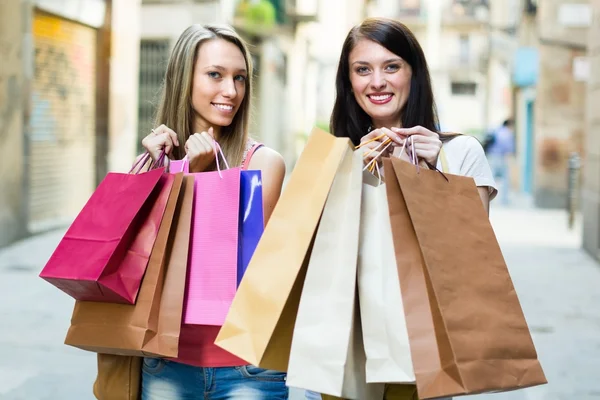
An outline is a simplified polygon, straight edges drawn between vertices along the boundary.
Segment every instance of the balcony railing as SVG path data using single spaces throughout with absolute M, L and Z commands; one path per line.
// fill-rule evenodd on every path
M 443 58 L 440 62 L 442 68 L 449 71 L 479 72 L 483 72 L 487 70 L 487 58 L 483 55 L 475 56 L 471 56 L 467 57 L 458 55 L 451 55 L 451 56 Z

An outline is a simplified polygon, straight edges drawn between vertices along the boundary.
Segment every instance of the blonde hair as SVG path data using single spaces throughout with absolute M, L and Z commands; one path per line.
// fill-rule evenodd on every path
M 249 51 L 244 41 L 231 27 L 224 25 L 206 25 L 194 24 L 186 29 L 178 39 L 171 53 L 161 90 L 155 121 L 155 126 L 165 125 L 177 132 L 180 145 L 174 148 L 172 156 L 176 159 L 182 159 L 185 155 L 184 145 L 190 135 L 194 134 L 194 110 L 192 104 L 192 93 L 194 69 L 200 45 L 209 40 L 220 39 L 225 40 L 237 46 L 244 56 L 248 73 L 245 96 L 232 122 L 229 126 L 221 128 L 219 143 L 228 162 L 233 167 L 241 164 L 248 137 L 250 113 L 250 101 L 252 93 L 252 59 Z

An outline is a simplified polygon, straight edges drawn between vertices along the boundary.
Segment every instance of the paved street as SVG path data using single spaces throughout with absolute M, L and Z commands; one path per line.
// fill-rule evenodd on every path
M 492 209 L 492 220 L 502 246 L 535 341 L 541 361 L 550 383 L 544 386 L 516 392 L 477 396 L 478 399 L 526 400 L 599 399 L 600 393 L 600 267 L 580 250 L 579 229 L 573 232 L 566 230 L 566 217 L 562 211 L 541 211 L 526 209 Z M 73 300 L 36 276 L 61 237 L 63 232 L 52 232 L 20 243 L 0 251 L 0 316 L 2 323 L 0 330 L 0 400 L 92 400 L 91 387 L 95 372 L 95 355 L 62 344 L 72 310 Z M 292 398 L 299 399 L 297 392 Z

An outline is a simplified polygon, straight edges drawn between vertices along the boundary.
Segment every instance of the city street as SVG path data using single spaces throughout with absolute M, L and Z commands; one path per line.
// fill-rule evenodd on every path
M 580 249 L 580 225 L 570 232 L 566 227 L 566 214 L 562 211 L 538 210 L 524 207 L 507 209 L 492 209 L 492 221 L 501 244 L 534 339 L 542 365 L 549 381 L 548 385 L 514 392 L 475 397 L 479 399 L 535 400 L 600 399 L 600 289 L 600 267 Z M 55 231 L 23 241 L 0 251 L 0 316 L 2 323 L 0 330 L 0 400 L 80 400 L 93 399 L 91 388 L 95 373 L 95 355 L 63 345 L 73 305 L 71 298 L 36 276 L 65 231 Z M 295 391 L 292 398 L 299 399 L 302 395 Z

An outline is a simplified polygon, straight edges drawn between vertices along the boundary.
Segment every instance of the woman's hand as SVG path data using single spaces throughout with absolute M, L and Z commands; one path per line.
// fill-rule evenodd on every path
M 361 146 L 364 156 L 364 163 L 367 164 L 371 162 L 376 157 L 379 161 L 383 157 L 388 157 L 391 155 L 394 146 L 389 143 L 383 144 L 390 135 L 395 135 L 393 132 L 386 128 L 380 128 L 372 131 L 361 138 Z M 376 139 L 382 135 L 386 135 L 381 138 Z
M 185 145 L 185 149 L 189 162 L 189 168 L 190 172 L 203 172 L 212 164 L 215 159 L 215 154 L 213 130 L 212 127 L 206 132 L 196 133 L 188 138 Z
M 154 130 L 142 140 L 142 145 L 150 155 L 153 161 L 158 160 L 162 151 L 169 155 L 174 147 L 179 145 L 177 134 L 172 130 L 163 124 Z
M 396 128 L 394 127 L 385 131 L 386 135 L 392 139 L 396 145 L 401 147 L 405 145 L 406 140 L 410 137 L 412 137 L 412 145 L 418 159 L 426 160 L 430 165 L 436 165 L 438 157 L 442 144 L 438 134 L 427 129 L 421 126 L 416 126 L 411 128 Z M 410 143 L 408 143 L 404 153 L 410 150 L 408 147 Z

